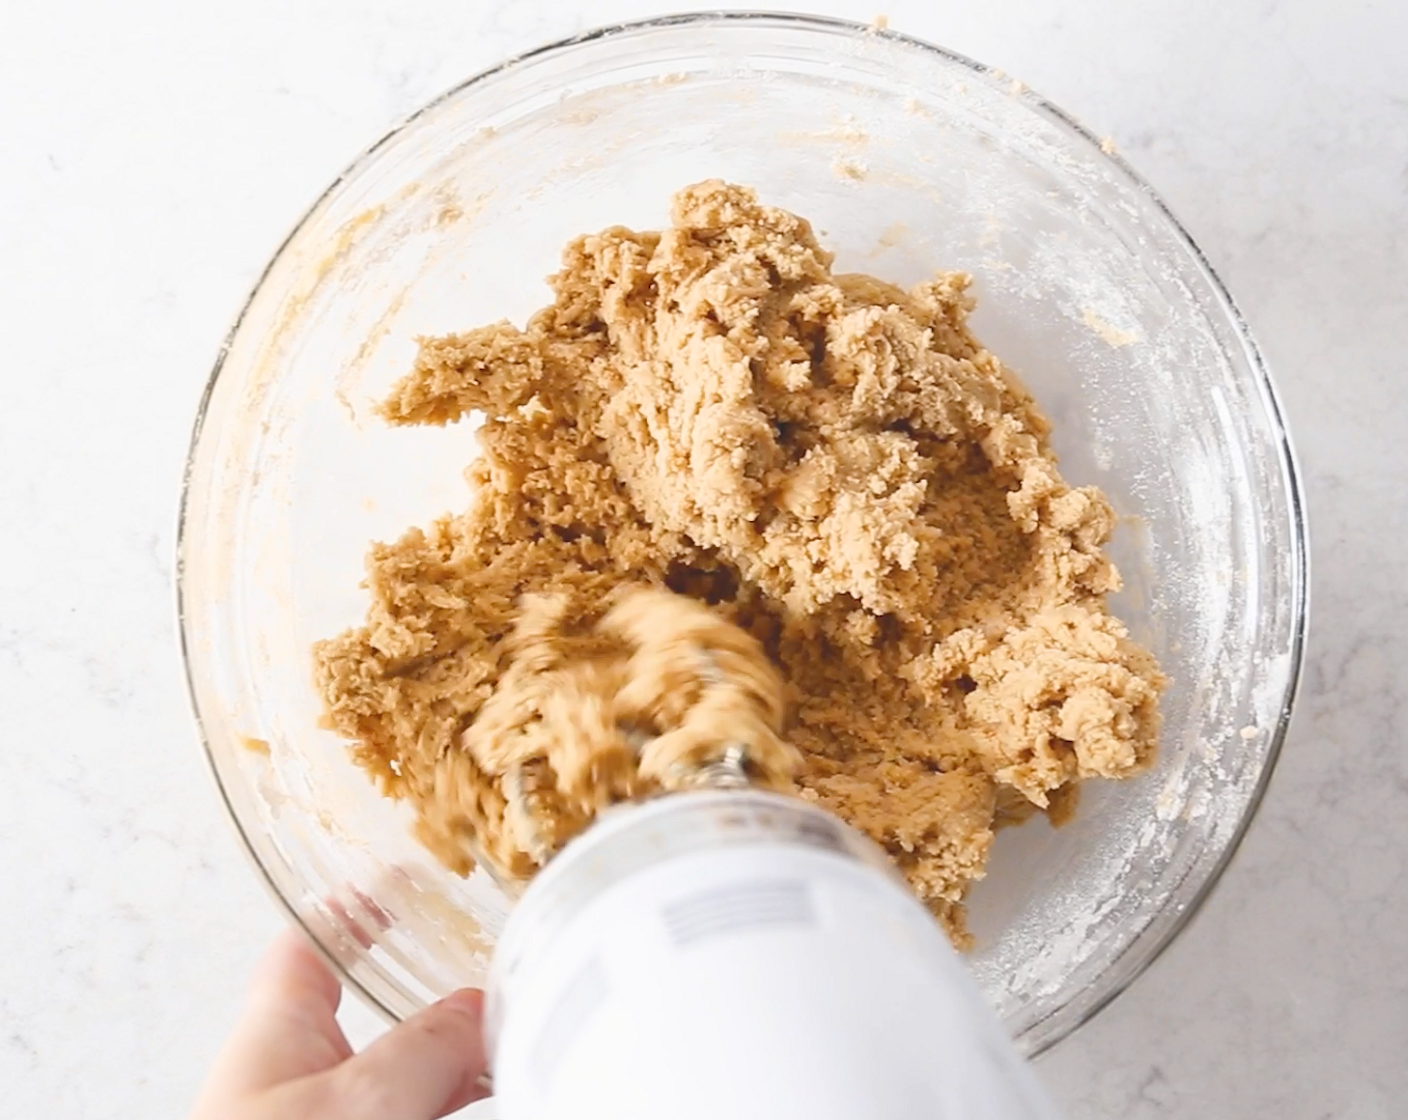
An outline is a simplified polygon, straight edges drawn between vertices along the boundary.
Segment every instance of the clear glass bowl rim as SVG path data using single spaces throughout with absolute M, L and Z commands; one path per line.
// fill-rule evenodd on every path
M 759 10 L 687 12 L 609 24 L 514 55 L 460 82 L 411 113 L 364 150 L 311 203 L 274 252 L 245 299 L 221 345 L 199 401 L 183 473 L 177 522 L 175 591 L 179 641 L 189 701 L 205 758 L 227 815 L 246 854 L 270 894 L 292 923 L 301 929 L 343 982 L 389 1021 L 398 1017 L 342 965 L 292 905 L 259 857 L 235 809 L 198 702 L 187 620 L 183 563 L 187 543 L 194 467 L 213 394 L 232 344 L 271 270 L 326 200 L 347 180 L 356 176 L 380 149 L 426 114 L 465 91 L 534 60 L 559 55 L 584 44 L 656 29 L 726 25 L 784 26 L 840 35 L 883 37 L 988 77 L 994 69 L 959 53 L 886 27 L 826 16 Z M 1232 295 L 1197 243 L 1159 195 L 1121 156 L 1065 111 L 1025 87 L 1022 97 L 1031 107 L 1100 152 L 1102 157 L 1160 212 L 1215 292 L 1247 357 L 1276 437 L 1276 451 L 1291 521 L 1292 631 L 1286 685 L 1263 767 L 1230 840 L 1177 917 L 1150 946 L 1137 937 L 1124 950 L 1143 953 L 1143 958 L 1106 992 L 1033 1051 L 1032 1058 L 1064 1040 L 1111 1003 L 1157 960 L 1202 907 L 1226 871 L 1261 805 L 1288 732 L 1303 667 L 1309 603 L 1308 527 L 1300 472 L 1282 406 L 1267 365 Z M 1107 972 L 1119 965 L 1119 957 L 1109 963 Z

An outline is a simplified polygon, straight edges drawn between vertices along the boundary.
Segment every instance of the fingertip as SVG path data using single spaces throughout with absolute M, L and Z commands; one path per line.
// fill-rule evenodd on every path
M 284 962 L 297 960 L 307 955 L 316 955 L 304 932 L 296 926 L 286 926 L 278 932 L 266 948 L 264 960 L 272 963 L 276 966 Z
M 380 1120 L 419 1120 L 447 1114 L 489 1094 L 484 1085 L 487 1063 L 482 1029 L 483 993 L 475 989 L 461 989 L 439 1000 L 392 1029 L 338 1069 L 333 1075 L 338 1098 L 346 1116 L 358 1120 L 375 1116 Z
M 281 931 L 270 944 L 257 965 L 251 983 L 251 1000 L 271 999 L 284 1003 L 293 1000 L 310 999 L 335 1011 L 340 1002 L 342 989 L 339 980 L 300 929 L 290 927 Z
M 441 999 L 435 1006 L 450 1012 L 468 1027 L 464 1034 L 466 1062 L 459 1083 L 442 1109 L 442 1114 L 452 1113 L 490 1095 L 492 1091 L 483 1028 L 485 993 L 476 988 L 462 988 Z
M 455 1010 L 482 1020 L 485 1000 L 483 991 L 475 988 L 462 988 L 445 997 L 439 1002 Z

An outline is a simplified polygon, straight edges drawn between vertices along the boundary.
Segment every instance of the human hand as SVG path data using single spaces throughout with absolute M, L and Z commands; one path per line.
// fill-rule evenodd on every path
M 482 1035 L 482 993 L 468 989 L 456 992 L 391 1029 L 359 1054 L 354 1054 L 334 1016 L 341 998 L 341 984 L 299 933 L 289 929 L 274 942 L 256 969 L 242 1016 L 207 1077 L 189 1120 L 435 1120 L 489 1094 L 481 1083 L 487 1067 Z

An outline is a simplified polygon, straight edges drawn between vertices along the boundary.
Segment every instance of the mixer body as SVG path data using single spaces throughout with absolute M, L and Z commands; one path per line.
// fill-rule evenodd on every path
M 611 810 L 551 862 L 526 891 L 502 936 L 491 973 L 487 1014 L 495 1087 L 503 1120 L 802 1120 L 1054 1120 L 1054 1112 L 937 925 L 869 840 L 805 801 L 743 789 L 690 791 Z

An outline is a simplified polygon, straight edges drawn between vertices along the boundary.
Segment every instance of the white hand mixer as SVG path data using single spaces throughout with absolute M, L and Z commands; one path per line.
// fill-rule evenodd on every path
M 1053 1120 L 1055 1113 L 939 928 L 871 841 L 805 801 L 747 788 L 737 753 L 707 767 L 701 788 L 610 809 L 551 861 L 524 892 L 499 942 L 490 977 L 487 1015 L 495 1088 L 503 1120 L 831 1120 Z

